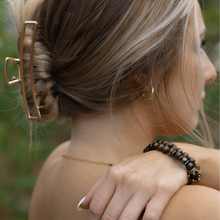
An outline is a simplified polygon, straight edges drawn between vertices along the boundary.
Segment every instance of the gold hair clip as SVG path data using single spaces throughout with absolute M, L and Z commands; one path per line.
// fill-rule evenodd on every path
M 33 120 L 37 120 L 41 119 L 41 115 L 40 110 L 44 107 L 42 106 L 38 106 L 37 104 L 36 97 L 36 93 L 34 88 L 33 69 L 33 61 L 34 47 L 36 32 L 38 27 L 38 23 L 35 21 L 26 21 L 25 23 L 24 21 L 21 39 L 20 55 L 20 59 L 11 58 L 9 57 L 6 58 L 4 64 L 4 74 L 5 80 L 7 85 L 13 85 L 19 83 L 21 83 L 21 87 L 24 103 L 25 108 L 28 119 Z M 23 73 L 23 58 L 24 54 L 23 49 L 25 34 L 26 29 L 27 25 L 33 25 L 34 29 L 32 37 L 31 47 L 30 54 L 30 78 L 32 94 L 33 99 L 34 103 L 34 107 L 37 113 L 37 116 L 31 116 L 28 107 L 27 100 L 25 92 L 24 78 Z M 15 63 L 18 67 L 18 78 L 14 77 L 12 77 L 11 81 L 9 80 L 8 73 L 8 64 L 10 61 L 11 65 L 15 65 Z

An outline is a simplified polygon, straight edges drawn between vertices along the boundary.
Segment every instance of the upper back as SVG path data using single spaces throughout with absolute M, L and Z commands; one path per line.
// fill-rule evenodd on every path
M 77 211 L 76 208 L 79 202 L 88 192 L 92 186 L 100 177 L 104 175 L 108 167 L 97 165 L 99 164 L 90 164 L 78 161 L 70 160 L 61 156 L 66 150 L 68 148 L 69 142 L 65 142 L 54 150 L 48 158 L 43 166 L 38 178 L 32 197 L 30 208 L 29 217 L 30 220 L 35 220 L 62 219 L 69 219 L 71 215 L 73 219 L 88 219 L 88 211 L 84 210 L 80 212 Z

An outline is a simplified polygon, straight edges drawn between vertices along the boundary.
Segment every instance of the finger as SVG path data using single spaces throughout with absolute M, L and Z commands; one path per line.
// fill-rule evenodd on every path
M 97 189 L 91 201 L 89 208 L 89 219 L 92 220 L 96 220 L 100 219 L 104 212 L 106 208 L 109 203 L 115 192 L 116 185 L 115 182 L 109 181 L 108 178 L 105 177 L 100 185 Z
M 122 187 L 117 187 L 115 191 L 114 195 L 111 200 L 107 207 L 106 208 L 104 213 L 102 217 L 104 219 L 119 219 L 120 216 L 130 199 L 134 192 L 132 191 L 134 190 L 130 191 L 125 189 L 120 188 Z
M 168 203 L 170 199 L 170 197 L 167 193 L 163 192 L 162 193 L 158 193 L 153 196 L 148 203 L 146 207 L 145 214 L 144 212 L 143 220 L 159 220 L 163 212 L 163 211 Z
M 145 208 L 147 203 L 151 197 L 151 194 L 147 193 L 148 192 L 142 193 L 144 192 L 138 192 L 130 199 L 125 208 L 120 216 L 119 220 L 130 219 L 138 219 L 141 214 Z
M 84 209 L 89 209 L 89 206 L 92 199 L 96 191 L 100 185 L 103 180 L 104 176 L 101 178 L 95 183 L 87 194 L 85 199 L 81 205 L 79 206 Z

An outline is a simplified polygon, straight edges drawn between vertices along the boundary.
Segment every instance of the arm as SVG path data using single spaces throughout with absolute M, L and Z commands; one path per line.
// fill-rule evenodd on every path
M 104 178 L 97 182 L 87 195 L 87 197 L 82 205 L 83 208 L 90 208 L 90 219 L 99 219 L 100 216 L 106 216 L 106 212 L 109 216 L 114 215 L 127 215 L 130 208 L 139 215 L 146 206 L 145 218 L 150 215 L 155 214 L 155 219 L 159 219 L 162 212 L 171 198 L 179 189 L 181 187 L 187 183 L 185 167 L 178 162 L 158 151 L 152 151 L 145 154 L 127 158 L 116 166 L 111 169 L 105 174 Z M 200 185 L 211 187 L 215 189 L 219 189 L 218 185 L 219 171 L 218 173 L 219 157 L 218 150 L 210 149 L 193 145 L 180 143 L 174 143 L 185 152 L 188 152 L 190 156 L 194 157 L 201 166 L 202 176 Z M 140 192 L 144 195 L 144 199 L 140 197 Z M 123 201 L 123 207 L 117 206 Z M 123 194 L 130 196 L 127 200 Z M 115 206 L 119 209 L 117 214 Z M 129 202 L 129 200 L 134 202 Z

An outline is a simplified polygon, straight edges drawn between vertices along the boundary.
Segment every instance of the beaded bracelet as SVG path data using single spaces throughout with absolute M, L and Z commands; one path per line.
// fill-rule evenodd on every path
M 156 150 L 161 151 L 165 154 L 167 154 L 172 157 L 179 161 L 186 166 L 187 172 L 188 184 L 197 184 L 200 180 L 200 178 L 202 174 L 200 170 L 200 165 L 197 163 L 196 163 L 194 158 L 193 157 L 189 157 L 189 154 L 185 152 L 183 154 L 183 150 L 175 145 L 167 141 L 161 140 L 157 140 L 159 141 L 154 141 L 153 143 L 148 145 L 143 151 L 143 153 L 145 153 L 152 150 Z

